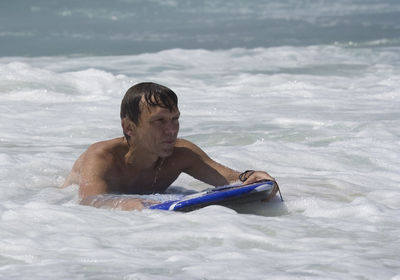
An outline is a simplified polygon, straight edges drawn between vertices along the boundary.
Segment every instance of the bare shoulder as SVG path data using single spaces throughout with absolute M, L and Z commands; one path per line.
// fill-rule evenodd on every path
M 175 147 L 175 152 L 177 156 L 182 156 L 188 159 L 189 161 L 189 159 L 193 160 L 193 157 L 207 157 L 206 153 L 199 147 L 197 145 L 190 141 L 183 139 L 179 138 L 176 142 Z
M 93 173 L 93 171 L 105 173 L 113 164 L 109 164 L 116 160 L 114 160 L 116 152 L 118 149 L 120 141 L 117 139 L 108 140 L 95 143 L 89 146 L 87 150 L 81 154 L 75 162 L 70 172 L 62 186 L 63 187 L 73 184 L 80 184 L 80 180 L 83 174 L 88 173 Z
M 110 152 L 115 148 L 121 143 L 121 139 L 119 138 L 113 138 L 115 139 L 106 140 L 94 143 L 89 146 L 88 151 L 97 152 Z
M 178 138 L 176 142 L 176 143 L 175 147 L 179 149 L 180 148 L 185 148 L 189 150 L 187 151 L 192 151 L 201 150 L 197 145 L 192 142 L 185 139 L 179 138 Z
M 86 152 L 85 151 L 86 156 L 91 157 L 96 157 L 105 158 L 110 157 L 116 154 L 121 147 L 122 146 L 122 142 L 120 138 L 114 138 L 116 139 L 107 140 L 95 143 L 90 145 Z
M 76 162 L 80 161 L 79 166 L 80 164 L 80 169 L 85 168 L 95 167 L 103 169 L 111 168 L 114 165 L 109 163 L 115 163 L 116 159 L 118 156 L 118 151 L 121 150 L 121 144 L 122 142 L 120 138 L 115 139 L 107 140 L 91 144 L 88 148 Z
M 181 170 L 197 179 L 202 181 L 211 185 L 218 186 L 225 185 L 236 180 L 237 180 L 238 173 L 235 171 L 227 167 L 222 165 L 211 158 L 199 147 L 195 144 L 187 140 L 179 139 L 176 144 L 176 158 L 181 164 Z
M 177 139 L 176 146 L 175 144 L 174 158 L 179 160 L 180 161 L 185 164 L 184 165 L 190 166 L 199 162 L 200 161 L 208 161 L 209 159 L 208 155 L 199 147 L 197 145 L 190 141 L 183 139 L 179 138 L 181 139 Z

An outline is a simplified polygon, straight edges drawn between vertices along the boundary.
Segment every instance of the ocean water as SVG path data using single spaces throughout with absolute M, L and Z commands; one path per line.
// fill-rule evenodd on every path
M 0 55 L 0 279 L 393 279 L 400 280 L 400 3 L 396 1 L 124 1 L 91 1 L 1 1 Z M 172 213 L 148 210 L 128 212 L 87 207 L 78 205 L 77 186 L 59 189 L 74 161 L 91 143 L 120 136 L 119 104 L 124 93 L 133 84 L 142 81 L 154 81 L 170 87 L 177 93 L 182 116 L 180 136 L 196 143 L 216 160 L 237 170 L 265 169 L 279 182 L 285 201 L 244 207 L 236 211 L 218 205 L 187 213 Z M 210 187 L 183 174 L 173 185 L 170 192 L 201 190 Z

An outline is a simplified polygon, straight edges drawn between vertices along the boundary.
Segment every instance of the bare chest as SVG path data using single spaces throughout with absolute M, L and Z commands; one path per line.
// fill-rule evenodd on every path
M 176 179 L 179 176 L 180 172 L 172 169 L 162 165 L 163 166 L 148 170 L 137 171 L 127 170 L 117 170 L 110 176 L 108 184 L 109 186 L 109 193 L 136 194 L 144 194 L 163 193 Z

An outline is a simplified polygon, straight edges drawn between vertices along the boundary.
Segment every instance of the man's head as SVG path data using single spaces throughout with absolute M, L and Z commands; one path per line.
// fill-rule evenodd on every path
M 128 89 L 121 103 L 121 107 L 120 114 L 121 119 L 127 117 L 137 125 L 139 124 L 139 119 L 144 105 L 151 107 L 157 106 L 171 110 L 177 109 L 178 103 L 176 94 L 170 89 L 164 86 L 154 83 L 148 82 L 137 84 Z M 141 102 L 144 98 L 145 104 L 141 104 Z
M 127 119 L 133 122 L 136 126 L 140 126 L 140 121 L 142 113 L 144 109 L 151 109 L 157 107 L 167 109 L 172 112 L 178 110 L 178 102 L 176 94 L 170 89 L 164 86 L 154 83 L 148 82 L 137 84 L 128 89 L 121 103 L 121 107 L 120 114 L 121 120 Z M 123 132 L 127 140 L 129 141 L 130 136 Z

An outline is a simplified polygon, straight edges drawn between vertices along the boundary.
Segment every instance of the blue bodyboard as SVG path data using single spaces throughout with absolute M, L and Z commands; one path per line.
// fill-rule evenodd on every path
M 277 186 L 275 182 L 271 181 L 261 181 L 259 182 L 247 185 L 230 185 L 208 189 L 197 193 L 185 196 L 180 199 L 163 202 L 159 204 L 150 206 L 149 209 L 153 209 L 173 211 L 183 211 L 185 212 L 190 211 L 211 205 L 219 205 L 228 206 L 237 204 L 268 200 L 276 191 Z

